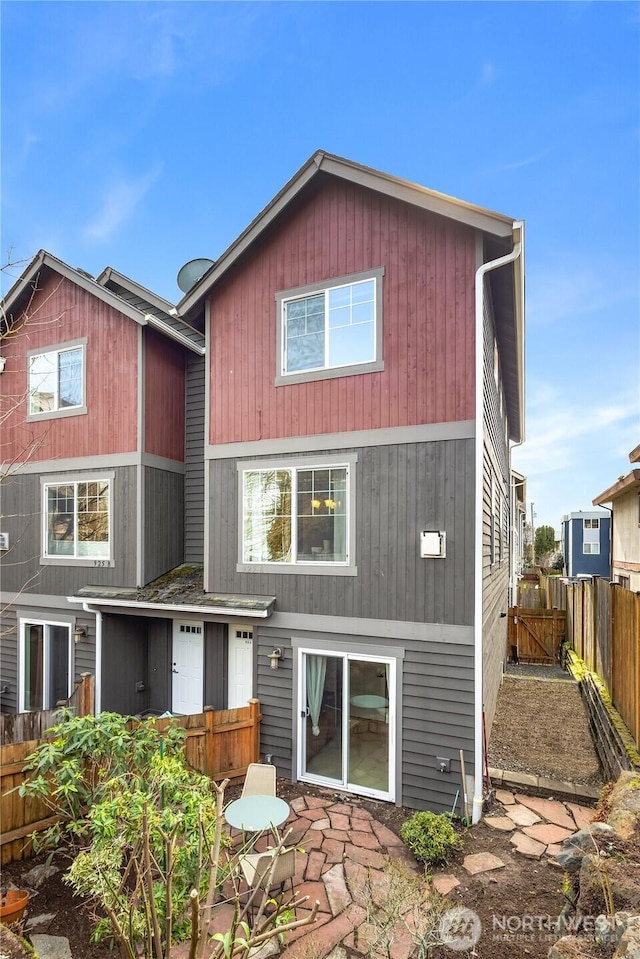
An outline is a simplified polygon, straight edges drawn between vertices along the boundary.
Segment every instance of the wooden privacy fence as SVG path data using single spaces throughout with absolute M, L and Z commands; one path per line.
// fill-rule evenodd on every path
M 565 623 L 566 619 L 564 611 L 545 609 L 532 609 L 518 607 L 509 609 L 508 643 L 509 645 L 508 658 L 525 662 L 545 664 L 558 662 L 560 646 L 565 637 Z
M 640 594 L 596 577 L 567 583 L 557 578 L 541 576 L 541 583 L 554 606 L 566 610 L 567 631 L 566 638 L 590 670 L 598 675 L 605 685 L 613 703 L 635 741 L 636 745 L 640 749 Z
M 247 706 L 229 710 L 215 710 L 208 708 L 201 714 L 155 720 L 160 731 L 171 723 L 176 723 L 186 729 L 185 752 L 187 762 L 196 770 L 216 780 L 242 778 L 249 764 L 260 760 L 260 705 L 258 700 L 251 699 Z M 28 757 L 43 740 L 42 738 L 0 746 L 0 861 L 2 865 L 29 857 L 32 853 L 32 845 L 28 837 L 34 832 L 42 831 L 57 820 L 43 801 L 19 796 L 18 789 L 26 777 L 23 768 Z
M 74 691 L 67 701 L 60 702 L 55 709 L 14 714 L 0 713 L 0 746 L 19 743 L 43 738 L 46 730 L 55 724 L 59 715 L 60 707 L 67 707 L 72 709 L 80 716 L 93 715 L 95 711 L 95 684 L 94 675 L 85 672 L 76 684 Z

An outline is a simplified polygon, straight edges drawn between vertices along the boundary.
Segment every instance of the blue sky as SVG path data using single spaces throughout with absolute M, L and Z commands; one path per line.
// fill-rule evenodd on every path
M 535 502 L 536 524 L 559 526 L 562 513 L 590 508 L 591 500 L 629 469 L 628 452 L 640 442 L 640 42 L 640 4 L 623 2 L 298 2 L 294 3 L 132 2 L 2 2 L 2 262 L 28 260 L 41 248 L 96 275 L 108 264 L 174 302 L 181 296 L 174 281 L 179 267 L 192 257 L 217 257 L 318 147 L 527 222 L 527 443 L 513 455 L 514 465 L 528 476 L 528 500 Z M 18 276 L 24 264 L 5 272 Z

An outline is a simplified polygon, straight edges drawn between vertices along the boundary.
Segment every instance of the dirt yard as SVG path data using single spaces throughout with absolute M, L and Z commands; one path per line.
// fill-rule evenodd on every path
M 489 763 L 490 767 L 535 774 L 558 780 L 594 786 L 602 785 L 600 767 L 589 729 L 588 721 L 577 683 L 573 680 L 536 678 L 536 670 L 544 671 L 546 667 L 521 667 L 522 672 L 516 677 L 512 673 L 504 678 L 489 741 Z

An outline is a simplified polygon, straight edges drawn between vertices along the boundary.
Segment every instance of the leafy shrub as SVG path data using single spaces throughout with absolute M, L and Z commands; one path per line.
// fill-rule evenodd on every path
M 437 814 L 427 811 L 420 811 L 404 822 L 401 828 L 401 837 L 417 860 L 428 866 L 441 864 L 446 862 L 451 851 L 462 846 L 462 840 L 456 833 L 449 819 L 443 814 Z

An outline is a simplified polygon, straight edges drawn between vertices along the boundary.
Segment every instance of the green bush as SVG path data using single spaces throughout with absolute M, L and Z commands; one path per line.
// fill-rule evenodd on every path
M 410 819 L 404 822 L 401 828 L 401 837 L 416 859 L 427 866 L 446 863 L 451 851 L 462 846 L 462 840 L 456 833 L 449 818 L 443 814 L 437 814 L 427 811 L 416 812 Z

